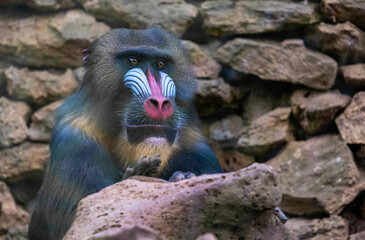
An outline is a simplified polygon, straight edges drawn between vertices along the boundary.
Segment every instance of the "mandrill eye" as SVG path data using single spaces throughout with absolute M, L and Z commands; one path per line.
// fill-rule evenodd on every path
M 159 61 L 156 63 L 156 67 L 159 68 L 163 68 L 165 66 L 165 62 L 163 61 Z
M 133 65 L 137 65 L 138 64 L 138 60 L 135 58 L 131 57 L 128 59 L 129 63 L 131 63 Z

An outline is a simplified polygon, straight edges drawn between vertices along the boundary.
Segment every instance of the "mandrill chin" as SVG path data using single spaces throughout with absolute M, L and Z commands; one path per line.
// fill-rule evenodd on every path
M 193 103 L 193 99 L 197 86 L 188 55 L 179 40 L 166 31 L 156 28 L 144 30 L 117 29 L 95 40 L 85 52 L 84 65 L 86 72 L 80 88 L 76 93 L 69 97 L 57 111 L 57 120 L 50 145 L 51 155 L 43 184 L 40 190 L 29 228 L 29 239 L 34 240 L 52 240 L 61 239 L 69 228 L 74 218 L 77 205 L 81 199 L 106 187 L 134 175 L 150 176 L 175 181 L 203 174 L 218 173 L 222 171 L 217 159 L 199 130 L 199 121 Z

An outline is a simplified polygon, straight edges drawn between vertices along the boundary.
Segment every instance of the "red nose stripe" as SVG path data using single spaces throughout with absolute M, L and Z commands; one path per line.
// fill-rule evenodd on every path
M 153 96 L 162 96 L 162 92 L 161 87 L 157 82 L 155 78 L 151 72 L 149 68 L 147 71 L 147 79 L 149 83 L 152 95 Z

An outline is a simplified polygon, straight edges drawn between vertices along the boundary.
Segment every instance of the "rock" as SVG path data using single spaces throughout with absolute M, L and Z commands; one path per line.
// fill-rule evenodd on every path
M 12 228 L 8 229 L 8 233 L 6 235 L 0 236 L 0 240 L 28 240 L 28 225 L 18 225 L 20 226 L 10 227 Z
M 27 68 L 18 69 L 20 68 L 10 67 L 5 72 L 7 83 L 7 89 L 10 96 L 15 99 L 24 100 L 33 104 L 42 106 L 52 101 L 64 98 L 75 91 L 79 85 L 72 72 L 69 68 L 65 71 L 30 70 Z
M 348 105 L 351 100 L 351 97 L 342 94 L 338 91 L 320 92 L 308 90 L 299 90 L 294 92 L 290 100 L 294 117 L 295 117 L 307 134 L 315 134 L 326 131 L 334 123 L 334 119 L 337 113 Z
M 349 224 L 349 233 L 350 235 L 364 230 L 365 228 L 365 219 L 363 214 L 364 208 L 365 195 L 365 191 L 362 191 L 351 203 L 347 205 L 345 209 L 341 212 L 341 217 L 343 217 Z M 364 177 L 363 173 L 364 173 L 362 170 L 362 181 L 364 181 Z
M 183 40 L 182 43 L 189 53 L 192 62 L 193 68 L 195 72 L 195 76 L 202 79 L 207 78 L 218 78 L 218 76 L 221 70 L 221 66 L 210 56 L 202 50 L 201 50 L 199 46 L 191 41 Z
M 337 71 L 337 63 L 331 58 L 321 53 L 305 48 L 302 41 L 298 40 L 288 40 L 281 43 L 236 38 L 236 39 L 229 41 L 217 51 L 216 58 L 222 63 L 231 67 L 238 72 L 253 75 L 265 80 L 288 82 L 295 84 L 301 84 L 311 88 L 322 90 L 331 88 L 334 84 Z
M 296 218 L 290 219 L 287 223 L 287 227 L 293 231 L 296 236 L 298 240 L 319 240 L 323 239 L 340 240 L 348 240 L 348 225 L 346 221 L 342 218 L 334 215 L 328 218 L 320 219 L 312 219 Z
M 204 18 L 204 26 L 207 32 L 214 36 L 218 36 L 244 34 L 254 34 L 268 32 L 278 31 L 315 23 L 319 21 L 319 15 L 317 10 L 318 4 L 307 4 L 309 5 L 291 2 L 269 1 L 231 1 L 220 0 L 218 1 L 206 1 L 201 6 Z
M 156 232 L 148 228 L 144 227 L 137 226 L 133 226 L 133 227 L 122 230 L 112 228 L 106 231 L 103 231 L 99 233 L 94 234 L 92 238 L 94 240 L 121 240 L 125 239 L 132 240 L 165 240 L 165 238 L 160 237 Z
M 15 0 L 13 1 L 6 1 L 0 2 L 0 6 L 15 6 L 17 5 L 24 6 L 28 7 L 37 11 L 55 11 L 63 9 L 70 8 L 74 7 L 77 4 L 72 0 Z
M 24 65 L 39 67 L 54 67 L 61 68 L 82 66 L 82 50 L 86 49 L 92 41 L 110 30 L 108 26 L 103 23 L 96 22 L 94 18 L 81 10 L 69 10 L 69 11 L 52 14 L 25 16 L 11 15 L 2 14 L 0 17 L 0 54 L 6 59 Z
M 205 234 L 197 238 L 196 240 L 218 240 L 214 234 L 208 233 L 206 234 Z
M 198 112 L 202 116 L 216 115 L 227 109 L 233 109 L 238 108 L 238 103 L 236 100 L 242 96 L 242 93 L 239 88 L 235 88 L 224 82 L 222 78 L 207 80 L 198 80 L 198 90 L 196 96 L 196 104 Z M 219 106 L 219 109 L 216 107 Z
M 47 142 L 49 142 L 51 138 L 52 129 L 53 129 L 55 122 L 54 118 L 55 116 L 55 112 L 58 107 L 62 105 L 63 101 L 57 101 L 45 106 L 34 113 L 31 118 L 31 122 L 30 127 L 28 133 L 29 138 L 34 141 Z
M 349 240 L 361 240 L 365 239 L 365 230 L 361 232 L 360 232 L 350 235 Z
M 137 0 L 133 1 L 123 0 L 77 0 L 84 8 L 88 12 L 94 15 L 96 18 L 107 22 L 114 27 L 121 27 L 142 29 L 157 26 L 165 29 L 173 33 L 180 38 L 198 15 L 198 9 L 190 4 L 186 4 L 185 1 L 177 0 L 157 0 L 153 1 Z
M 360 62 L 365 60 L 365 32 L 361 30 L 351 23 L 350 22 L 346 22 L 342 24 L 338 24 L 334 25 L 321 22 L 320 24 L 309 27 L 306 32 L 305 37 L 306 42 L 311 46 L 315 47 L 328 54 L 338 59 L 341 63 L 352 62 Z
M 356 86 L 360 86 L 364 87 L 365 85 L 365 64 L 357 64 L 353 65 L 341 66 L 340 71 L 342 75 L 345 82 L 350 85 Z
M 278 108 L 264 115 L 258 119 L 252 122 L 249 126 L 245 127 L 241 130 L 241 134 L 238 140 L 238 151 L 242 152 L 246 154 L 256 156 L 265 157 L 273 153 L 279 149 L 282 145 L 288 141 L 292 140 L 293 136 L 291 132 L 290 126 L 289 119 L 291 112 L 290 106 L 285 108 Z
M 365 121 L 364 123 L 365 113 L 364 109 L 365 107 L 365 91 L 357 93 L 353 98 L 350 104 L 339 117 L 336 118 L 336 124 L 343 140 L 347 143 L 352 144 L 365 144 Z
M 15 226 L 29 224 L 30 219 L 30 215 L 24 210 L 21 207 L 17 206 L 12 196 L 11 195 L 9 187 L 3 182 L 0 182 L 0 205 L 2 206 L 0 214 L 0 235 L 2 235 L 8 232 L 10 228 L 12 228 Z
M 11 66 L 11 64 L 7 62 L 1 61 L 0 59 L 0 96 L 5 95 L 6 93 L 6 81 L 4 73 L 7 68 Z
M 1 150 L 0 153 L 1 157 L 0 162 L 2 167 L 0 169 L 0 179 L 7 182 L 11 184 L 22 181 L 26 180 L 39 179 L 43 173 L 45 169 L 48 162 L 49 156 L 49 146 L 45 144 L 42 144 L 26 142 L 18 146 L 12 148 Z
M 26 103 L 13 101 L 9 100 L 4 97 L 0 97 L 0 149 L 4 147 L 9 147 L 15 144 L 18 144 L 24 141 L 27 137 L 27 122 L 29 118 L 30 114 L 32 110 Z
M 236 239 L 240 238 L 251 239 L 294 239 L 289 232 L 273 213 L 273 209 L 280 201 L 281 196 L 276 175 L 272 168 L 261 164 L 255 164 L 247 168 L 234 173 L 205 175 L 174 183 L 167 182 L 162 180 L 138 176 L 119 182 L 81 200 L 77 209 L 76 218 L 63 240 L 80 239 L 90 239 L 94 235 L 112 229 L 123 230 L 135 225 L 155 231 L 162 237 L 169 239 L 194 239 L 204 233 L 209 232 L 217 235 L 221 239 Z
M 237 151 L 233 149 L 227 149 L 223 150 L 219 149 L 213 149 L 219 161 L 221 167 L 224 172 L 230 172 L 237 171 L 243 168 L 247 167 L 255 162 L 255 159 L 251 156 L 246 155 Z
M 337 214 L 349 203 L 356 197 L 360 190 L 360 178 L 359 173 L 353 159 L 352 153 L 345 143 L 336 135 L 323 135 L 304 141 L 295 141 L 289 142 L 283 150 L 274 158 L 267 162 L 268 165 L 273 166 L 279 175 L 283 197 L 280 207 L 286 213 L 302 216 L 303 215 L 328 214 Z
M 323 0 L 321 3 L 321 12 L 326 16 L 331 19 L 335 22 L 340 21 L 340 22 L 348 20 L 361 27 L 365 28 L 365 22 L 364 18 L 365 14 L 365 3 L 361 0 Z
M 218 143 L 221 148 L 235 148 L 238 137 L 243 126 L 241 117 L 240 117 L 236 115 L 230 115 L 225 118 L 212 124 L 210 128 L 210 138 L 214 140 Z

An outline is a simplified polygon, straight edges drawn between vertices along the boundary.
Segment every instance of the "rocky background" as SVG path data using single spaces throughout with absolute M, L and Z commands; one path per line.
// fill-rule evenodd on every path
M 160 26 L 180 37 L 190 54 L 199 84 L 196 105 L 203 122 L 203 129 L 226 172 L 235 171 L 257 162 L 269 164 L 278 172 L 283 197 L 280 207 L 290 218 L 287 225 L 299 239 L 365 239 L 365 8 L 365 0 L 311 0 L 307 1 L 271 0 L 153 0 L 0 0 L 0 239 L 26 239 L 26 228 L 49 156 L 48 145 L 53 124 L 53 114 L 64 98 L 76 91 L 83 76 L 82 51 L 96 38 L 116 27 L 141 28 Z

